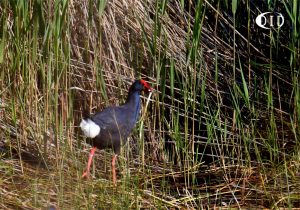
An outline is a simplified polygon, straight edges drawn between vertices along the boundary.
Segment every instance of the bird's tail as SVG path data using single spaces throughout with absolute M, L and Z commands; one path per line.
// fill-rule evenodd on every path
M 98 135 L 99 135 L 101 128 L 100 130 L 100 126 L 95 123 L 95 122 L 88 118 L 89 119 L 82 119 L 81 123 L 80 124 L 81 129 L 84 133 L 85 136 L 89 138 L 94 138 Z

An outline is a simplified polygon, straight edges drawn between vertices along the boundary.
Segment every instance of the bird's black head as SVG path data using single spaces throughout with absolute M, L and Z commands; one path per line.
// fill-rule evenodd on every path
M 145 80 L 141 79 L 140 80 L 136 80 L 131 86 L 129 90 L 129 92 L 142 91 L 151 92 L 153 89 L 151 87 Z

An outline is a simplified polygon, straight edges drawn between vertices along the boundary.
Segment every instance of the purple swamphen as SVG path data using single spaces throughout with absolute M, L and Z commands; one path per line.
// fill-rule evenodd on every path
M 90 168 L 94 154 L 96 149 L 112 148 L 114 152 L 114 155 L 112 159 L 112 164 L 113 182 L 116 186 L 116 176 L 115 163 L 117 156 L 120 152 L 121 143 L 125 143 L 128 137 L 135 125 L 138 119 L 140 110 L 140 95 L 141 91 L 145 91 L 150 92 L 153 90 L 147 82 L 141 79 L 135 81 L 131 86 L 129 90 L 126 102 L 122 105 L 118 106 L 113 106 L 106 108 L 102 111 L 97 113 L 92 116 L 81 121 L 80 126 L 86 137 L 93 139 L 93 148 L 91 149 L 86 170 L 81 177 L 85 177 L 89 176 Z

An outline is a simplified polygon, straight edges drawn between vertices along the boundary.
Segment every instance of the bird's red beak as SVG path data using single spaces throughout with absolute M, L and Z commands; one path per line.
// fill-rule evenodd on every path
M 148 90 L 146 91 L 151 92 L 153 91 L 153 89 L 145 80 L 141 79 L 140 81 L 143 85 L 144 86 L 144 90 Z

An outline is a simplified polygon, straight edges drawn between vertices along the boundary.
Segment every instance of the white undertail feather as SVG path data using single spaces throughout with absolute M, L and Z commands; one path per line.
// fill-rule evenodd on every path
M 89 119 L 85 120 L 83 118 L 80 124 L 80 126 L 82 130 L 83 131 L 85 136 L 91 138 L 95 138 L 100 132 L 100 126 L 99 126 L 91 120 Z

